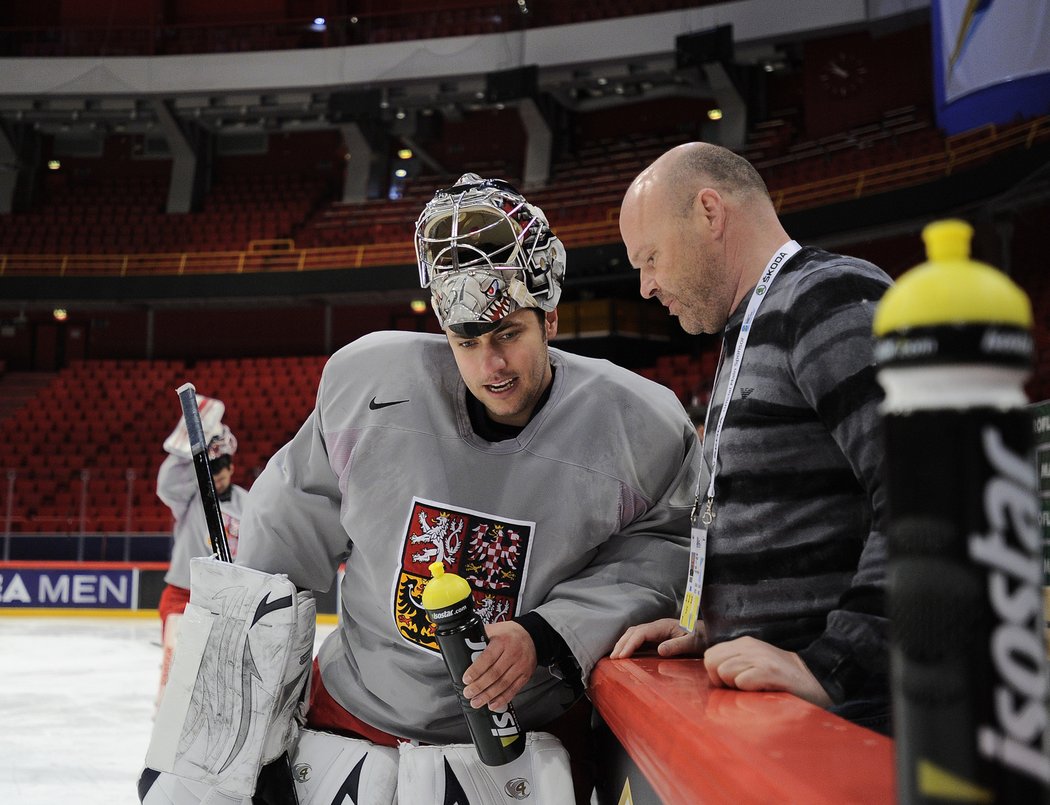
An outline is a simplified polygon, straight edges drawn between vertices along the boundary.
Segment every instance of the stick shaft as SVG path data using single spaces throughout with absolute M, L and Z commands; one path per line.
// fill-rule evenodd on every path
M 213 553 L 221 561 L 232 562 L 228 541 L 210 468 L 205 437 L 196 398 L 196 390 L 192 383 L 186 383 L 177 390 L 189 436 L 190 448 Z

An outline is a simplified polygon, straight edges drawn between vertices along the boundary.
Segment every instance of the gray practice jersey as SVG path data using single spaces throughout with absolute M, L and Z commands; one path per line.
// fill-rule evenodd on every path
M 194 467 L 192 460 L 169 454 L 158 471 L 157 486 L 158 497 L 170 508 L 175 519 L 172 554 L 169 569 L 165 576 L 165 583 L 190 589 L 190 559 L 201 556 L 208 556 L 212 554 L 207 523 L 202 505 Z M 241 486 L 232 485 L 231 500 L 219 503 L 232 555 L 236 556 L 241 515 L 247 493 Z
M 341 559 L 347 559 L 341 590 L 340 629 L 327 638 L 318 656 L 326 690 L 353 715 L 391 734 L 429 742 L 465 742 L 470 737 L 420 601 L 430 563 L 438 560 L 469 581 L 481 618 L 493 623 L 535 610 L 562 636 L 586 675 L 628 626 L 677 613 L 686 575 L 690 511 L 699 461 L 698 439 L 681 405 L 669 390 L 609 363 L 550 350 L 555 373 L 548 400 L 518 437 L 492 444 L 472 431 L 465 402 L 466 390 L 444 336 L 385 332 L 368 335 L 337 352 L 326 365 L 315 409 L 296 436 L 273 457 L 251 490 L 243 518 L 240 563 L 269 572 L 287 573 L 300 588 L 328 589 Z M 541 667 L 514 701 L 524 728 L 540 728 L 563 710 L 562 683 Z

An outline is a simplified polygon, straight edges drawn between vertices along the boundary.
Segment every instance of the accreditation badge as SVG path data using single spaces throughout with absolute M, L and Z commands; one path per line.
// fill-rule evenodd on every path
M 683 606 L 679 622 L 681 627 L 690 633 L 694 630 L 699 614 L 700 603 L 706 557 L 707 526 L 695 524 L 691 527 L 691 539 L 689 572 Z

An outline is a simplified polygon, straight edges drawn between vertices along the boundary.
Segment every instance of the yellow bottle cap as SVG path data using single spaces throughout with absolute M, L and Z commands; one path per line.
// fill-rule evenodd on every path
M 912 328 L 943 325 L 994 324 L 1031 328 L 1033 320 L 1030 302 L 1024 291 L 1004 274 L 990 265 L 969 259 L 973 229 L 966 221 L 950 219 L 930 223 L 922 232 L 928 260 L 905 273 L 886 293 L 876 309 L 873 326 L 876 337 Z
M 456 604 L 471 596 L 471 588 L 467 581 L 455 573 L 446 573 L 442 562 L 438 561 L 428 566 L 432 577 L 426 585 L 422 598 L 423 608 L 429 610 L 439 610 Z

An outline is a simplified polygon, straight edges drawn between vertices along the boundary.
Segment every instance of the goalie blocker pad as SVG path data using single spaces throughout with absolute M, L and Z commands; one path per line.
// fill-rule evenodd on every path
M 510 763 L 499 766 L 487 766 L 481 762 L 473 745 L 416 746 L 401 743 L 398 776 L 398 805 L 417 805 L 422 802 L 453 803 L 460 805 L 508 805 L 525 801 L 537 805 L 556 805 L 575 802 L 568 752 L 557 738 L 548 733 L 531 732 L 527 734 L 525 752 Z
M 261 767 L 293 748 L 305 710 L 316 623 L 315 605 L 311 592 L 299 593 L 285 575 L 273 575 L 219 561 L 210 556 L 191 559 L 191 595 L 181 623 L 172 666 L 154 725 L 146 760 L 147 767 L 198 782 L 232 795 L 251 796 Z

